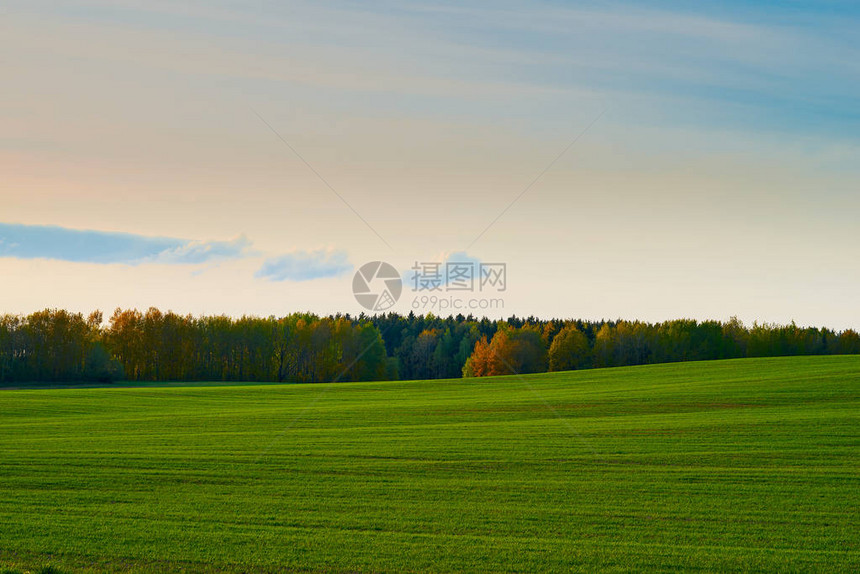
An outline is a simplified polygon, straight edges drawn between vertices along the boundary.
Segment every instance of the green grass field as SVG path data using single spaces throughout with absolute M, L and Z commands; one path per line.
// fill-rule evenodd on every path
M 68 572 L 193 572 L 614 571 L 860 571 L 860 356 L 839 356 L 702 362 L 487 379 L 318 385 L 194 386 L 20 390 L 0 391 L 0 566 L 25 571 L 51 564 Z

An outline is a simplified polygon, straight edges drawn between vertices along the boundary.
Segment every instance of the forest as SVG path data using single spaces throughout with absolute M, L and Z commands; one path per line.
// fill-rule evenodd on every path
M 117 309 L 106 321 L 99 310 L 87 315 L 51 308 L 28 315 L 0 315 L 0 384 L 138 381 L 204 381 L 323 382 L 472 377 L 699 360 L 798 355 L 860 354 L 860 335 L 851 329 L 839 332 L 825 328 L 764 324 L 745 325 L 735 317 L 725 322 L 682 319 L 662 322 L 558 320 L 511 317 L 504 321 L 466 316 L 403 315 L 392 313 L 370 316 L 293 314 L 278 318 L 181 315 L 152 308 L 146 311 Z

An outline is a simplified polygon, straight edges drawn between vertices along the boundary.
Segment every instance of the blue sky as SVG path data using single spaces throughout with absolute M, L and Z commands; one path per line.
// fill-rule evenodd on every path
M 78 1 L 9 1 L 2 9 L 0 125 L 0 273 L 9 278 L 2 296 L 13 313 L 55 304 L 75 308 L 158 305 L 188 312 L 358 311 L 349 289 L 351 271 L 366 261 L 388 260 L 405 272 L 417 261 L 440 260 L 464 249 L 475 260 L 507 262 L 511 281 L 504 314 L 662 319 L 683 316 L 860 326 L 860 310 L 851 297 L 860 274 L 849 262 L 857 260 L 860 168 L 860 5 L 847 2 L 328 2 Z M 60 274 L 68 286 L 64 294 L 33 288 Z
M 841 2 L 492 2 L 262 2 L 251 8 L 232 2 L 12 2 L 8 10 L 32 17 L 43 15 L 66 23 L 162 32 L 173 35 L 202 35 L 226 43 L 254 41 L 307 49 L 311 64 L 327 52 L 352 51 L 390 66 L 392 74 L 409 74 L 414 64 L 423 74 L 458 82 L 493 82 L 496 86 L 549 92 L 547 111 L 562 111 L 552 90 L 586 89 L 607 100 L 645 99 L 654 113 L 672 113 L 680 123 L 726 124 L 785 132 L 813 133 L 853 139 L 860 116 L 856 103 L 858 84 L 856 28 L 860 21 L 857 3 Z M 453 85 L 449 91 L 396 91 L 382 82 L 375 89 L 371 86 L 333 86 L 321 95 L 344 104 L 354 92 L 369 91 L 375 95 L 368 106 L 430 115 L 495 113 L 493 98 L 467 98 Z

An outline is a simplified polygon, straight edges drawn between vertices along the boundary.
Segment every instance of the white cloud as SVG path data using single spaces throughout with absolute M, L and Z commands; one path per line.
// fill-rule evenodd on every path
M 243 236 L 229 241 L 197 241 L 178 238 L 149 236 L 129 233 L 106 232 L 98 230 L 74 229 L 58 226 L 0 223 L 0 256 L 21 259 L 43 259 L 85 263 L 138 265 L 142 263 L 197 264 L 218 260 L 242 258 L 251 254 L 249 240 Z
M 318 249 L 311 251 L 296 251 L 267 259 L 259 270 L 255 273 L 255 277 L 267 279 L 273 281 L 308 281 L 321 278 L 342 276 L 352 270 L 352 266 L 345 251 L 329 249 Z

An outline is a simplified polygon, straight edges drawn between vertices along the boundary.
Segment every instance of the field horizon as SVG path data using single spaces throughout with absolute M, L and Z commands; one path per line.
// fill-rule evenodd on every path
M 33 569 L 50 564 L 69 572 L 302 572 L 739 570 L 744 571 L 856 571 L 860 566 L 860 473 L 857 454 L 860 393 L 860 357 L 848 355 L 700 361 L 468 379 L 290 384 L 156 383 L 0 390 L 0 568 Z

